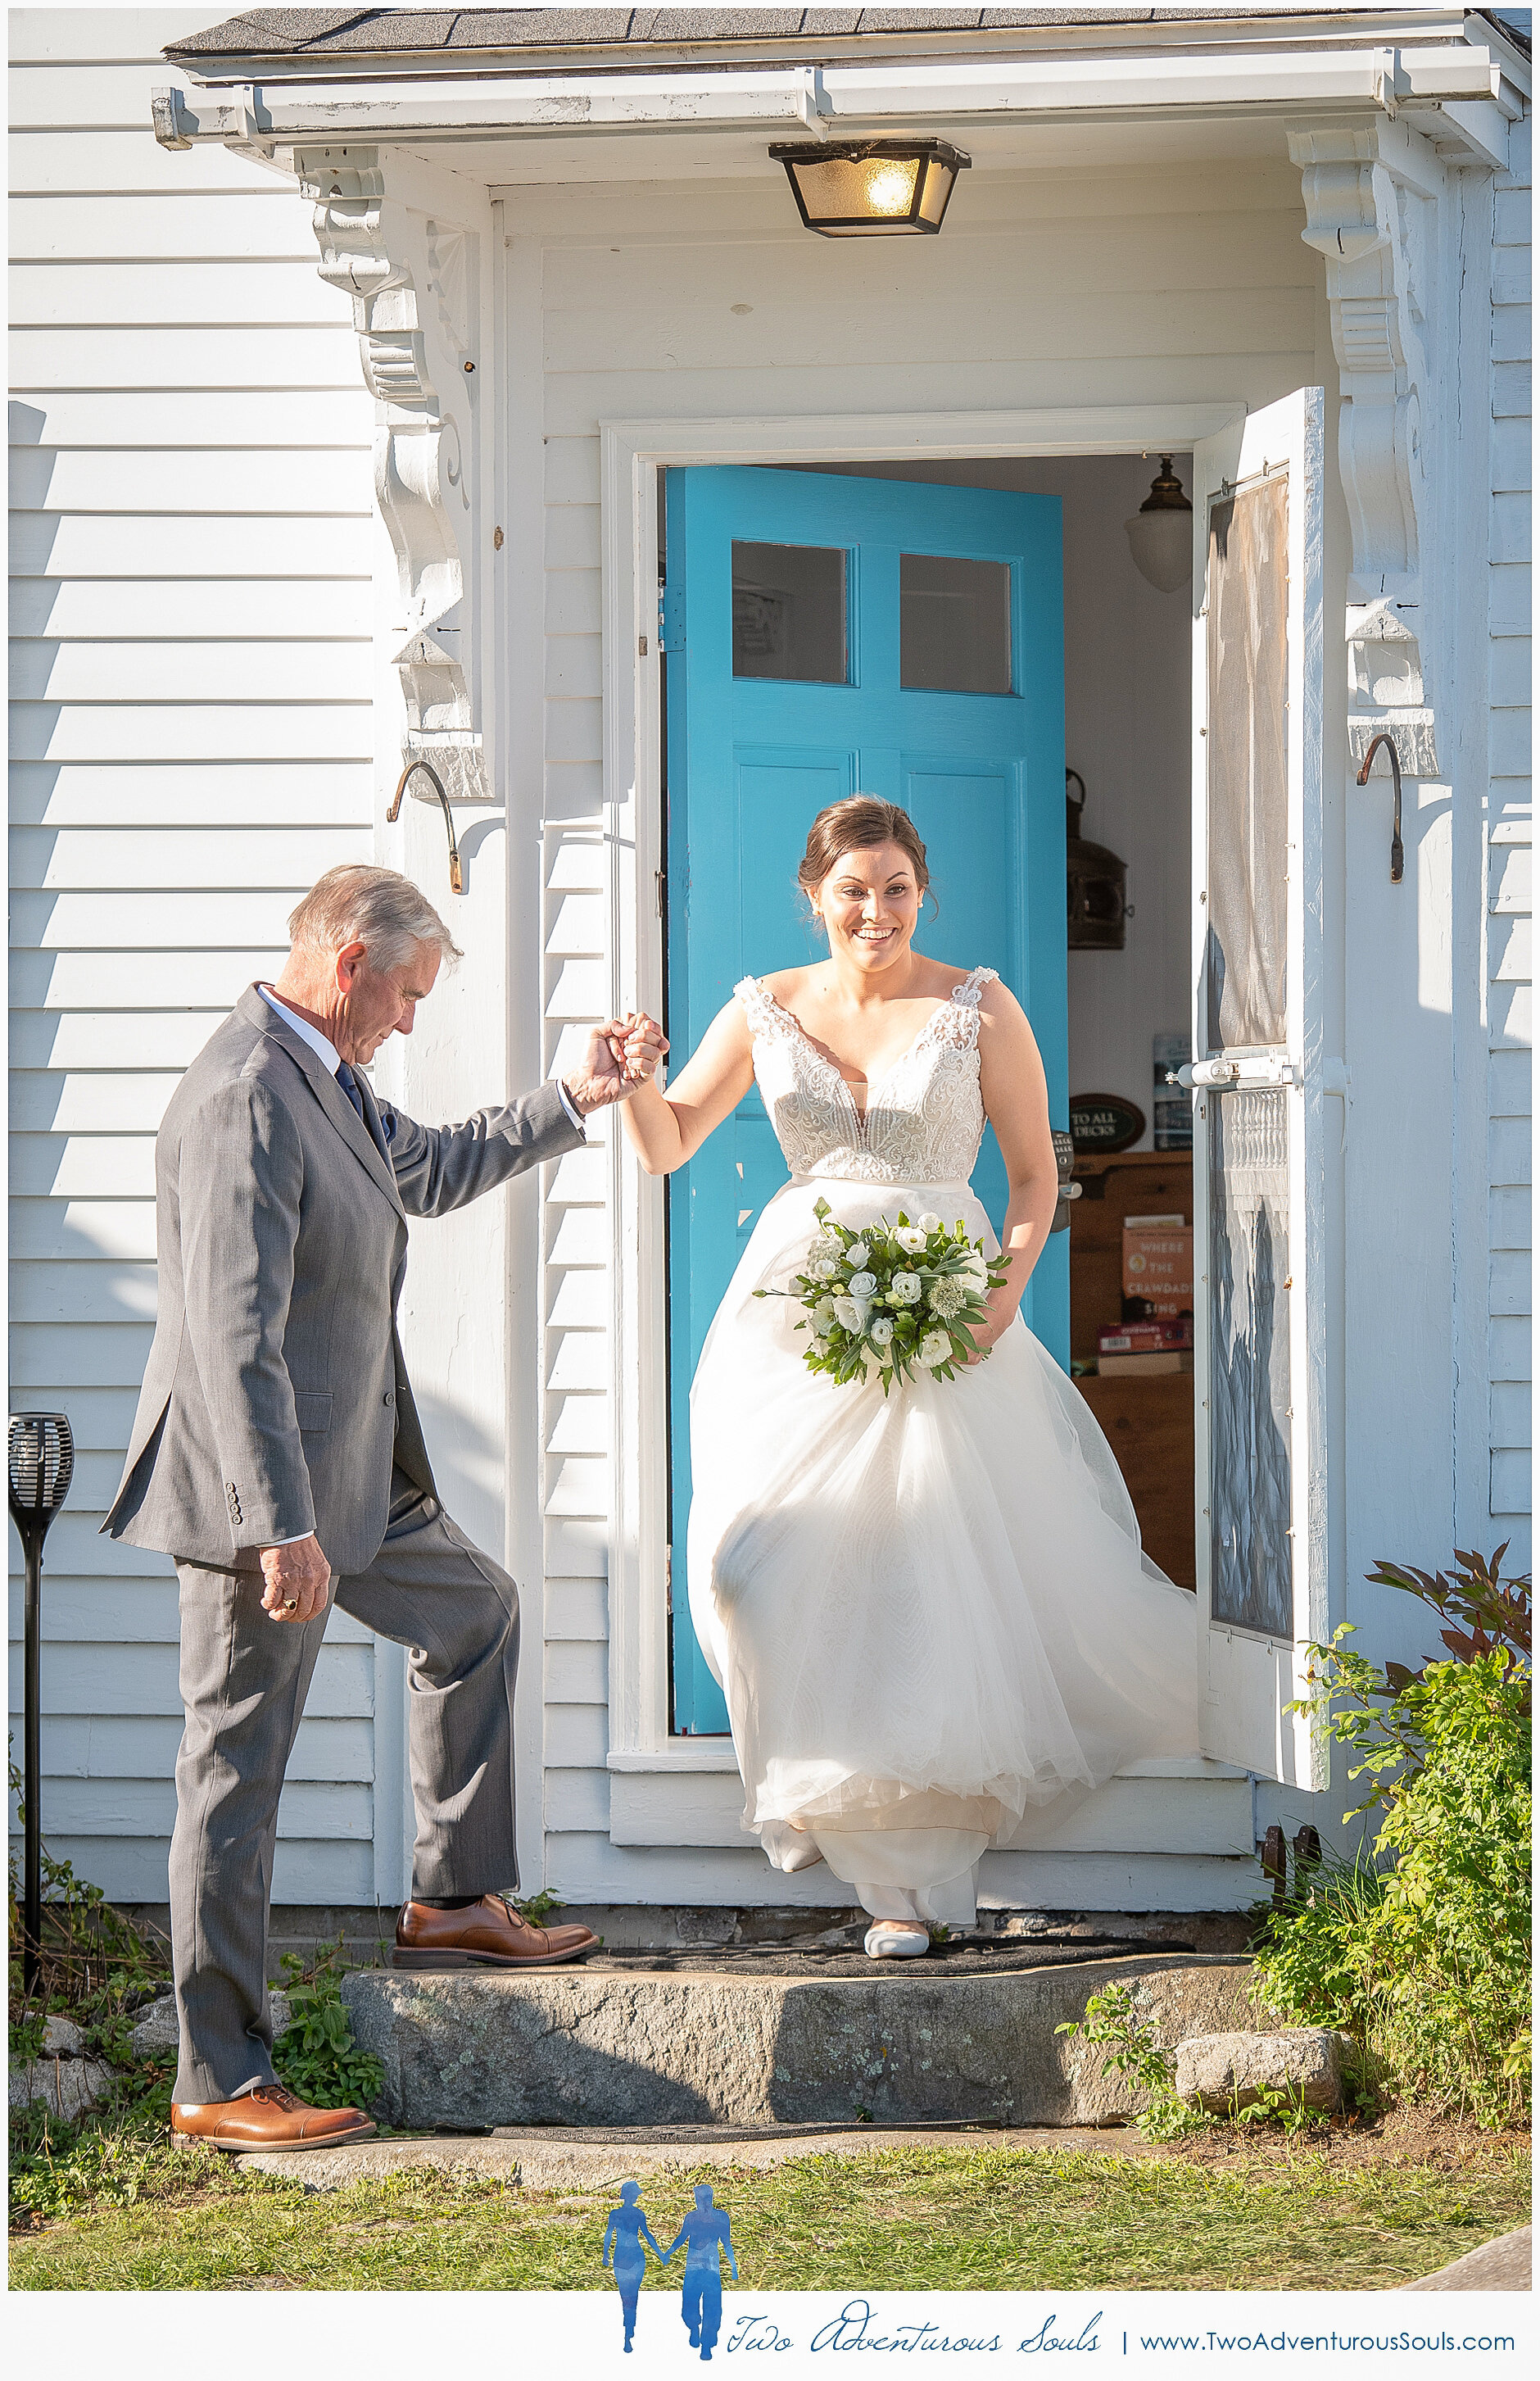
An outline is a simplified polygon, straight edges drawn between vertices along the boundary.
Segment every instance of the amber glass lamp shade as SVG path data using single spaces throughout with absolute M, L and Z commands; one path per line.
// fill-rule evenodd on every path
M 769 155 L 784 165 L 805 226 L 829 238 L 940 232 L 958 172 L 971 165 L 970 157 L 942 140 L 928 139 L 891 139 L 853 143 L 823 142 L 774 144 Z

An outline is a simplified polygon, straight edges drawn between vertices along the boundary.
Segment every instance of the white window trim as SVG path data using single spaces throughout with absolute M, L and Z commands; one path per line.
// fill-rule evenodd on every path
M 1244 404 L 1233 400 L 1001 411 L 601 421 L 604 835 L 612 1014 L 640 1007 L 661 1013 L 665 963 L 657 893 L 662 853 L 657 597 L 657 470 L 685 465 L 944 459 L 1185 451 L 1244 414 Z M 660 1773 L 736 1772 L 729 1740 L 671 1738 L 667 1727 L 667 1406 L 663 1182 L 642 1176 L 616 1131 L 611 1138 L 612 1439 L 610 1539 L 609 1771 Z M 683 1549 L 678 1550 L 675 1593 L 685 1594 Z

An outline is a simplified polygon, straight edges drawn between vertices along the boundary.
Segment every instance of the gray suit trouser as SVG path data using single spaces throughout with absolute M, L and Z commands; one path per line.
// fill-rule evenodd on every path
M 279 1795 L 327 1623 L 325 1611 L 305 1625 L 273 1620 L 261 1607 L 261 1574 L 178 1563 L 181 1626 L 180 1688 L 187 1718 L 176 1766 L 177 1811 L 169 1862 L 173 1951 L 181 2050 L 174 2097 L 180 2104 L 218 2103 L 273 2078 L 267 1987 L 267 1937 Z M 515 1582 L 473 1545 L 440 1507 L 398 1471 L 394 1477 L 389 1527 L 380 1552 L 365 1572 L 332 1579 L 330 1602 L 408 1651 L 410 1766 L 417 1818 L 412 1891 L 438 1899 L 509 1888 L 515 1883 L 512 1711 L 519 1641 Z

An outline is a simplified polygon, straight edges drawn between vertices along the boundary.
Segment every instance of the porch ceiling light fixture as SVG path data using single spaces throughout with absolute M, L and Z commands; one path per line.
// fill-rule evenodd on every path
M 940 233 L 958 172 L 971 165 L 970 157 L 940 139 L 921 137 L 913 139 L 893 138 L 851 142 L 776 143 L 768 153 L 783 165 L 805 226 L 829 238 Z
M 1193 507 L 1172 469 L 1172 458 L 1167 455 L 1140 511 L 1124 524 L 1135 567 L 1147 581 L 1162 592 L 1172 592 L 1191 580 L 1193 567 Z

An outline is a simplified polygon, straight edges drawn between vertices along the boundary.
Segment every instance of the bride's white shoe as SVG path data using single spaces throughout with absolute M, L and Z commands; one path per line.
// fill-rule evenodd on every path
M 879 1921 L 867 1931 L 864 1946 L 867 1956 L 873 1959 L 918 1957 L 927 1954 L 931 1947 L 928 1929 L 922 1924 L 910 1925 L 902 1922 Z
M 761 1844 L 771 1862 L 784 1874 L 794 1874 L 819 1863 L 823 1856 L 815 1838 L 793 1822 L 770 1821 L 761 1829 Z

